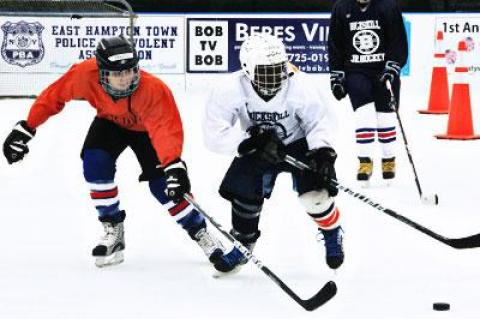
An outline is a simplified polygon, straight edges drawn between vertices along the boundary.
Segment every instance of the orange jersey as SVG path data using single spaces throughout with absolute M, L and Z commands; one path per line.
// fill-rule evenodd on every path
M 64 108 L 65 103 L 73 99 L 82 99 L 88 101 L 97 111 L 97 116 L 111 121 L 128 130 L 148 132 L 150 139 L 160 161 L 163 167 L 181 156 L 183 144 L 183 130 L 180 116 L 173 95 L 165 83 L 148 72 L 140 71 L 140 84 L 130 97 L 123 98 L 115 101 L 104 90 L 99 81 L 99 71 L 94 57 L 78 64 L 73 65 L 64 75 L 44 90 L 31 107 L 27 121 L 28 125 L 32 128 L 36 128 L 43 123 L 51 116 L 60 112 Z

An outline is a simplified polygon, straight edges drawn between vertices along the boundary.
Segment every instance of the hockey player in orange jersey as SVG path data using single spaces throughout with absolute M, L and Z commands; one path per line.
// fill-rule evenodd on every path
M 100 267 L 119 263 L 123 261 L 125 211 L 121 210 L 115 176 L 117 158 L 128 146 L 133 150 L 142 169 L 139 181 L 148 181 L 151 192 L 177 222 L 203 250 L 213 264 L 223 255 L 223 246 L 206 228 L 206 223 L 202 215 L 183 199 L 183 195 L 190 192 L 190 184 L 185 163 L 181 159 L 183 140 L 183 130 L 180 116 L 173 96 L 167 85 L 151 74 L 139 69 L 137 52 L 123 36 L 103 39 L 98 44 L 95 58 L 73 65 L 70 70 L 44 90 L 32 105 L 27 119 L 17 123 L 4 142 L 3 151 L 7 161 L 11 164 L 22 160 L 29 150 L 27 144 L 35 135 L 36 129 L 50 117 L 62 111 L 66 102 L 76 99 L 87 100 L 98 112 L 90 127 L 81 153 L 84 177 L 90 189 L 90 194 L 98 213 L 105 232 L 99 244 L 93 249 L 92 254 L 96 259 L 96 265 Z

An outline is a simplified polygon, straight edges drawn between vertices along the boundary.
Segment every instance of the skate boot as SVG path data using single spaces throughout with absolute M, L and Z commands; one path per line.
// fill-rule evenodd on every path
M 217 271 L 213 276 L 216 278 L 218 278 L 230 275 L 235 274 L 240 271 L 241 267 L 247 263 L 248 259 L 244 255 L 238 248 L 234 246 L 232 250 L 226 254 L 222 256 L 220 260 L 215 263 L 214 266 Z M 250 252 L 254 249 L 255 243 L 244 245 Z
M 224 252 L 224 248 L 221 242 L 214 236 L 207 231 L 206 228 L 202 228 L 194 235 L 194 239 L 197 243 L 202 249 L 210 262 L 214 264 L 222 258 Z
M 238 272 L 241 268 L 241 266 L 245 265 L 248 261 L 244 254 L 238 248 L 234 246 L 232 250 L 226 254 L 222 256 L 220 260 L 213 265 L 218 272 L 214 277 L 221 277 L 228 274 L 233 274 Z M 255 246 L 257 240 L 260 235 L 259 231 L 251 238 L 246 242 L 241 241 L 240 238 L 246 239 L 240 234 L 232 230 L 230 233 L 238 240 L 241 242 L 244 247 L 248 249 L 251 254 Z
M 92 251 L 92 255 L 96 258 L 95 265 L 100 268 L 104 267 L 118 264 L 124 261 L 123 251 L 125 248 L 124 234 L 124 230 L 123 217 L 122 221 L 118 222 L 111 221 L 111 218 L 99 218 L 102 222 L 104 229 L 105 233 L 96 247 Z
M 342 245 L 343 237 L 343 229 L 339 226 L 335 228 L 330 230 L 324 230 L 320 229 L 320 232 L 323 236 L 324 243 L 326 251 L 326 262 L 328 266 L 332 269 L 337 269 L 342 265 L 344 258 L 343 243 Z
M 395 157 L 391 157 L 393 158 L 383 158 L 382 161 L 382 169 L 383 179 L 393 179 L 395 176 Z
M 359 157 L 360 164 L 358 169 L 357 176 L 357 180 L 363 183 L 365 185 L 363 186 L 368 186 L 370 177 L 372 176 L 373 168 L 373 163 L 371 158 L 367 157 Z

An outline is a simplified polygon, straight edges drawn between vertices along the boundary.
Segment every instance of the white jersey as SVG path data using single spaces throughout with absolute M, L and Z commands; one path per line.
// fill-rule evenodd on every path
M 209 150 L 223 154 L 236 155 L 238 146 L 243 140 L 249 137 L 247 129 L 253 126 L 260 126 L 266 128 L 275 129 L 280 139 L 287 145 L 305 136 L 310 150 L 322 147 L 332 147 L 336 124 L 336 120 L 334 112 L 317 90 L 313 89 L 307 82 L 305 75 L 301 73 L 296 73 L 290 77 L 283 88 L 268 102 L 264 101 L 256 92 L 252 86 L 250 81 L 240 70 L 231 75 L 218 87 L 213 90 L 207 102 L 203 125 L 204 141 Z M 240 123 L 240 129 L 236 124 L 238 119 Z

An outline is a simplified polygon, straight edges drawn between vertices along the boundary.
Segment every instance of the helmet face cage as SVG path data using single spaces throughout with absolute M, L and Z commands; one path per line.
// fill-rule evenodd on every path
M 139 59 L 136 50 L 128 40 L 122 36 L 106 38 L 99 41 L 96 51 L 96 58 L 99 71 L 99 79 L 102 86 L 108 94 L 115 98 L 120 98 L 129 96 L 135 91 L 139 84 L 140 78 L 138 63 Z
M 280 91 L 282 87 L 286 82 L 288 78 L 287 63 L 285 60 L 284 62 L 268 65 L 255 65 L 254 76 L 252 80 L 252 83 L 255 87 L 262 95 L 269 96 L 273 96 Z
M 109 70 L 101 68 L 99 70 L 100 82 L 105 91 L 110 95 L 116 98 L 121 98 L 129 96 L 136 90 L 139 84 L 140 80 L 140 76 L 138 64 L 134 67 L 120 71 L 114 70 Z M 110 82 L 109 78 L 114 77 L 120 77 L 125 76 L 125 77 L 130 75 L 132 72 L 132 78 L 130 83 L 127 87 L 123 89 L 113 86 Z

